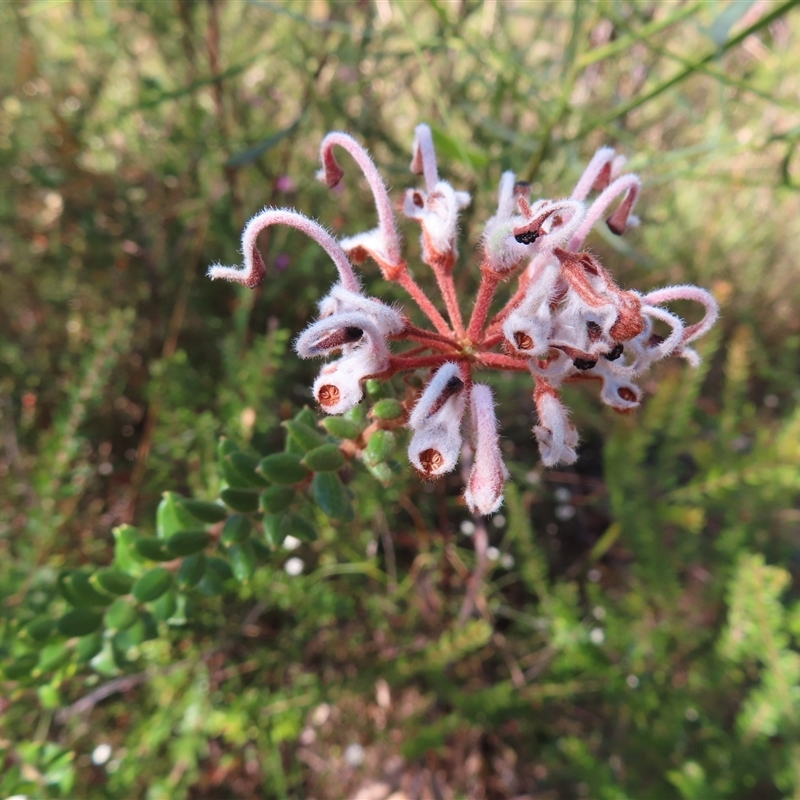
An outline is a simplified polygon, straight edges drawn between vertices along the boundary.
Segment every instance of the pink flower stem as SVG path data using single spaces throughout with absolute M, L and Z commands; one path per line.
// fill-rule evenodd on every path
M 448 362 L 458 361 L 459 359 L 454 355 L 446 355 L 419 356 L 412 357 L 396 356 L 390 357 L 389 367 L 380 375 L 383 377 L 390 377 L 395 374 L 402 371 L 431 367 L 438 367 Z
M 443 317 L 406 269 L 403 269 L 396 279 L 397 283 L 403 287 L 429 319 L 441 335 L 449 338 L 454 334 Z
M 482 276 L 481 281 L 467 332 L 467 337 L 473 341 L 477 340 L 487 318 L 490 307 L 500 280 L 496 274 L 487 270 L 482 270 Z
M 508 370 L 528 372 L 529 370 L 526 359 L 521 359 L 502 354 L 481 352 L 477 357 L 478 362 L 485 366 Z
M 485 350 L 489 350 L 502 342 L 505 338 L 504 334 L 500 333 L 496 333 L 494 334 L 486 335 L 482 342 L 480 344 L 481 348 Z
M 452 262 L 449 267 L 445 264 L 435 262 L 429 265 L 433 271 L 447 310 L 448 315 L 457 336 L 462 339 L 465 334 L 465 330 L 461 311 L 458 303 L 456 290 L 452 274 Z

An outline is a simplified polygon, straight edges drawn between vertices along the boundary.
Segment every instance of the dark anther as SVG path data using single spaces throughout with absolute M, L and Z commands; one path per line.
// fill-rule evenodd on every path
M 597 361 L 595 360 L 579 358 L 573 359 L 573 365 L 578 369 L 583 371 L 593 369 L 596 365 Z
M 360 328 L 352 326 L 345 327 L 345 333 L 348 341 L 354 342 L 360 340 L 363 335 L 363 330 Z
M 638 396 L 631 388 L 622 386 L 618 388 L 617 393 L 621 399 L 627 402 L 633 403 L 638 402 Z
M 647 344 L 648 348 L 654 348 L 659 346 L 665 341 L 665 337 L 657 334 L 652 334 L 648 339 Z
M 419 192 L 414 192 L 412 195 L 412 201 L 416 207 L 420 208 L 424 208 L 424 200 L 422 196 Z
M 449 396 L 451 396 L 459 391 L 463 388 L 464 384 L 463 380 L 457 376 L 452 376 L 447 382 L 445 386 L 444 392 Z
M 597 323 L 590 320 L 587 324 L 587 328 L 588 334 L 590 341 L 595 341 L 601 337 L 602 331 L 602 327 Z
M 617 343 L 610 352 L 606 353 L 604 356 L 605 360 L 613 361 L 617 360 L 622 354 L 624 350 L 624 347 L 622 343 Z
M 514 237 L 517 242 L 521 244 L 527 245 L 531 244 L 535 242 L 539 235 L 539 231 L 526 231 L 515 235 Z
M 531 184 L 526 181 L 519 181 L 514 184 L 513 192 L 514 196 L 529 196 L 531 189 Z
M 512 335 L 519 350 L 529 350 L 534 348 L 534 340 L 527 334 L 521 331 L 517 331 Z

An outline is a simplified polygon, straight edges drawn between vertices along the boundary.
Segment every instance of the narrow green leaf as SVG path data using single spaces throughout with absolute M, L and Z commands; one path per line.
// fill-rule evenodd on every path
M 289 516 L 281 514 L 266 514 L 264 517 L 264 523 L 265 539 L 271 547 L 280 547 L 289 533 Z
M 135 582 L 132 591 L 135 598 L 141 602 L 147 602 L 155 600 L 168 590 L 172 584 L 173 580 L 172 573 L 162 567 L 157 567 L 147 572 Z
M 47 641 L 53 633 L 56 626 L 56 621 L 49 617 L 40 617 L 27 625 L 24 630 L 26 636 L 34 641 L 39 643 Z
M 224 457 L 229 461 L 233 468 L 242 478 L 245 482 L 245 486 L 263 487 L 269 484 L 261 475 L 255 473 L 261 459 L 257 456 L 241 452 L 237 452 Z
M 221 538 L 224 543 L 228 544 L 246 540 L 250 535 L 252 531 L 252 525 L 250 521 L 247 517 L 238 514 L 232 516 L 227 520 L 223 530 Z
M 177 577 L 179 585 L 188 588 L 196 586 L 204 575 L 206 568 L 206 557 L 204 553 L 200 552 L 186 557 L 180 567 Z
M 303 462 L 307 468 L 315 472 L 323 472 L 336 471 L 344 465 L 346 460 L 343 454 L 336 444 L 324 444 L 308 452 L 303 460 Z
M 107 610 L 105 614 L 105 624 L 107 628 L 113 632 L 123 630 L 131 626 L 138 619 L 138 615 L 136 607 L 130 600 L 123 598 L 118 598 Z
M 250 513 L 258 510 L 259 496 L 258 491 L 254 489 L 226 488 L 221 491 L 220 495 L 223 502 L 232 509 L 244 513 Z
M 58 622 L 58 629 L 61 634 L 68 637 L 79 636 L 85 636 L 92 633 L 98 629 L 102 623 L 103 617 L 102 613 L 86 608 L 75 608 L 63 616 Z
M 161 562 L 168 561 L 174 558 L 168 547 L 166 542 L 155 537 L 146 537 L 137 540 L 135 546 L 138 553 L 148 560 Z
M 210 537 L 208 533 L 202 530 L 186 530 L 179 531 L 171 536 L 167 543 L 168 551 L 174 556 L 187 556 L 202 551 L 210 543 Z
M 370 413 L 373 418 L 384 420 L 393 420 L 401 418 L 404 414 L 403 408 L 400 402 L 393 398 L 386 398 L 375 403 Z
M 296 492 L 291 486 L 283 485 L 273 485 L 263 491 L 260 495 L 259 501 L 260 509 L 264 512 L 270 514 L 277 514 L 287 509 L 291 504 L 295 498 Z
M 194 521 L 191 515 L 180 502 L 181 498 L 176 493 L 168 491 L 163 493 L 162 498 L 158 506 L 156 514 L 156 532 L 159 539 L 167 539 L 177 531 L 193 527 Z
M 303 480 L 307 475 L 307 470 L 302 464 L 300 454 L 284 452 L 274 454 L 262 459 L 258 469 L 259 473 L 273 483 L 280 484 L 294 484 Z
M 123 525 L 113 529 L 113 534 L 115 538 L 115 551 L 114 566 L 121 571 L 131 573 L 139 570 L 144 560 L 138 553 L 135 548 L 135 543 L 139 537 L 137 529 L 129 525 Z
M 346 418 L 342 416 L 330 416 L 323 420 L 322 424 L 325 429 L 334 436 L 343 439 L 354 440 L 359 436 L 364 426 L 357 422 Z
M 327 440 L 323 434 L 317 430 L 303 423 L 296 420 L 289 420 L 282 423 L 289 435 L 300 447 L 305 452 L 325 444 Z
M 222 521 L 226 518 L 228 513 L 225 507 L 215 502 L 181 499 L 180 504 L 194 517 L 200 521 L 211 524 Z
M 318 535 L 315 527 L 305 518 L 298 515 L 291 515 L 289 518 L 288 532 L 296 538 L 305 542 L 311 542 L 316 541 Z
M 37 665 L 37 671 L 43 674 L 47 674 L 52 672 L 70 660 L 72 654 L 72 650 L 64 641 L 47 644 L 41 651 Z
M 395 439 L 394 435 L 391 431 L 383 430 L 378 430 L 373 433 L 364 451 L 364 459 L 368 464 L 373 465 L 384 462 L 393 455 L 395 447 Z
M 129 593 L 134 582 L 134 578 L 123 571 L 111 568 L 104 568 L 95 573 L 91 578 L 92 583 L 96 585 L 102 590 L 113 595 L 124 595 Z
M 171 618 L 177 609 L 177 599 L 174 591 L 167 591 L 152 604 L 152 612 L 155 619 L 161 621 L 165 622 Z
M 69 602 L 76 607 L 106 606 L 111 602 L 111 598 L 106 594 L 100 592 L 91 584 L 89 575 L 81 571 L 62 573 L 59 577 L 57 583 L 62 595 Z
M 330 472 L 322 472 L 315 475 L 312 484 L 312 495 L 319 508 L 328 516 L 335 519 L 343 519 L 352 518 L 353 514 L 351 505 L 344 488 L 337 474 Z
M 4 666 L 4 674 L 10 680 L 19 680 L 29 676 L 38 663 L 38 654 L 26 654 L 19 657 L 13 662 Z
M 82 664 L 91 661 L 101 650 L 103 646 L 103 638 L 101 632 L 96 632 L 79 638 L 75 649 L 75 653 L 77 661 Z
M 256 564 L 255 554 L 252 545 L 248 540 L 243 542 L 231 545 L 228 551 L 232 570 L 235 578 L 239 581 L 244 583 L 248 582 L 255 572 Z

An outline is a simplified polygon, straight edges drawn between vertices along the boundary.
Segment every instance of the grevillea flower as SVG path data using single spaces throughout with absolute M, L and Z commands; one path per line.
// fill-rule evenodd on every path
M 642 190 L 639 176 L 624 173 L 625 159 L 608 146 L 597 150 L 569 198 L 530 200 L 530 186 L 506 171 L 501 178 L 496 212 L 487 222 L 481 239 L 480 284 L 467 322 L 452 278 L 458 252 L 458 217 L 471 198 L 439 177 L 431 129 L 422 124 L 416 128 L 410 171 L 421 176 L 425 186 L 408 188 L 398 205 L 404 216 L 421 226 L 422 261 L 432 269 L 442 298 L 439 305 L 417 284 L 403 257 L 394 208 L 380 174 L 365 149 L 347 133 L 329 133 L 322 142 L 320 179 L 333 188 L 345 175 L 333 152 L 339 147 L 353 158 L 370 187 L 379 220 L 376 228 L 337 239 L 316 222 L 293 210 L 265 209 L 250 221 L 242 234 L 243 268 L 212 266 L 208 275 L 254 288 L 266 278 L 266 266 L 256 246 L 259 233 L 273 224 L 290 225 L 311 237 L 327 252 L 338 272 L 338 279 L 319 303 L 319 315 L 294 342 L 300 358 L 327 358 L 312 388 L 317 403 L 328 414 L 343 414 L 363 400 L 365 380 L 411 371 L 428 373 L 423 390 L 408 397 L 409 461 L 424 479 L 435 479 L 455 469 L 463 447 L 462 422 L 467 411 L 470 423 L 469 441 L 474 457 L 463 500 L 475 515 L 493 514 L 501 505 L 508 472 L 503 461 L 493 395 L 488 386 L 474 383 L 474 375 L 482 370 L 519 371 L 532 375 L 537 421 L 532 430 L 545 466 L 574 463 L 580 438 L 559 393 L 566 382 L 597 381 L 601 400 L 617 412 L 630 413 L 640 405 L 644 394 L 635 381 L 660 359 L 680 355 L 695 367 L 701 359 L 689 345 L 712 328 L 719 312 L 714 297 L 699 287 L 680 285 L 643 293 L 620 288 L 599 258 L 582 248 L 590 231 L 602 222 L 617 236 L 640 221 L 632 213 Z M 374 260 L 384 278 L 402 286 L 433 327 L 417 327 L 403 311 L 364 293 L 352 265 Z M 702 305 L 703 317 L 689 326 L 664 306 L 679 299 Z M 495 316 L 488 314 L 497 290 L 516 276 L 517 288 Z M 393 354 L 392 346 L 411 345 Z

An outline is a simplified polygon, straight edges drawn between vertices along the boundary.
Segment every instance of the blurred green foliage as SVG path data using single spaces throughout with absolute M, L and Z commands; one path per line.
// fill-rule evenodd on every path
M 361 786 L 418 797 L 681 800 L 800 798 L 800 417 L 798 413 L 800 188 L 800 19 L 791 2 L 394 2 L 28 2 L 0 5 L 0 598 L 0 798 L 353 798 Z M 314 180 L 317 147 L 325 131 L 343 128 L 366 143 L 395 188 L 405 188 L 414 125 L 431 123 L 444 174 L 473 194 L 456 279 L 465 296 L 478 284 L 474 253 L 502 169 L 531 179 L 535 195 L 565 193 L 596 146 L 613 143 L 645 180 L 641 229 L 622 240 L 600 237 L 590 242 L 625 287 L 693 281 L 714 290 L 724 318 L 704 348 L 702 369 L 662 364 L 647 387 L 647 405 L 636 417 L 615 418 L 581 389 L 567 397 L 584 442 L 575 468 L 544 472 L 532 441 L 530 387 L 516 376 L 496 382 L 506 456 L 513 476 L 502 514 L 476 528 L 459 501 L 460 479 L 423 486 L 403 463 L 397 404 L 377 385 L 366 410 L 322 425 L 307 405 L 311 374 L 289 349 L 334 276 L 320 251 L 291 232 L 273 231 L 262 244 L 270 275 L 262 289 L 247 294 L 202 278 L 210 262 L 235 263 L 242 223 L 264 205 L 295 206 L 345 234 L 372 227 L 369 197 L 352 179 L 334 196 Z M 490 546 L 485 564 L 474 553 L 484 535 Z

